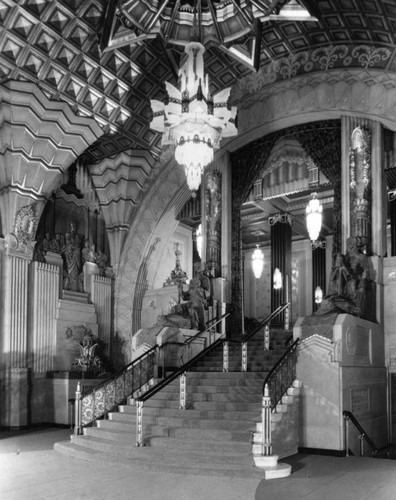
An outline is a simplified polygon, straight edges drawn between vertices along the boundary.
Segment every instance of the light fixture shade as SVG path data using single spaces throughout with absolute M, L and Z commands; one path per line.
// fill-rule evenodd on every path
M 315 290 L 315 302 L 316 304 L 320 304 L 322 302 L 323 298 L 323 292 L 321 288 L 322 287 L 317 286 Z
M 309 202 L 306 208 L 306 220 L 307 228 L 309 236 L 312 241 L 316 241 L 318 239 L 322 224 L 322 216 L 323 208 L 320 202 L 316 197 L 316 193 L 312 193 L 312 198 Z
M 237 108 L 227 106 L 231 88 L 223 89 L 213 96 L 209 90 L 209 81 L 208 76 L 204 74 L 204 65 L 203 54 L 205 50 L 204 46 L 198 42 L 189 42 L 185 48 L 186 55 L 179 70 L 180 83 L 180 90 L 169 83 L 165 82 L 166 89 L 170 100 L 166 105 L 159 101 L 151 100 L 153 115 L 150 128 L 162 133 L 162 144 L 173 144 L 175 148 L 175 160 L 184 167 L 189 188 L 194 192 L 199 186 L 203 169 L 213 161 L 214 149 L 220 148 L 220 141 L 222 137 L 230 137 L 237 134 L 235 123 Z
M 262 251 L 259 247 L 258 244 L 252 255 L 252 267 L 253 273 L 256 279 L 260 278 L 262 274 L 264 265 L 264 255 Z
M 277 268 L 275 268 L 273 276 L 273 288 L 277 290 L 282 288 L 282 275 L 281 271 Z

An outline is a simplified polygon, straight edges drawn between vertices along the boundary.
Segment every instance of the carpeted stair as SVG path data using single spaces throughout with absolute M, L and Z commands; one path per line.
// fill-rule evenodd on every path
M 248 477 L 254 476 L 261 477 L 261 472 L 254 467 L 252 448 L 253 435 L 261 414 L 261 398 L 263 381 L 269 370 L 285 350 L 283 339 L 280 334 L 274 337 L 272 350 L 264 352 L 262 340 L 252 341 L 249 345 L 249 369 L 254 371 L 243 372 L 237 371 L 222 372 L 222 349 L 216 351 L 199 363 L 194 370 L 187 373 L 187 387 L 186 410 L 179 409 L 179 380 L 174 381 L 143 404 L 143 425 L 144 447 L 136 447 L 136 407 L 133 400 L 108 415 L 108 419 L 98 420 L 96 427 L 86 427 L 82 436 L 71 435 L 71 442 L 56 443 L 55 449 L 63 453 L 91 460 L 99 459 L 114 462 L 130 463 L 143 468 L 167 471 Z M 230 343 L 230 369 L 240 370 L 240 346 Z M 211 371 L 215 365 L 219 371 Z

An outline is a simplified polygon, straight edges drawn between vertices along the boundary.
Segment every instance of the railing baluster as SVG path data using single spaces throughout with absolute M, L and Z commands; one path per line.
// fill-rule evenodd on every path
M 143 401 L 137 401 L 136 410 L 137 414 L 136 415 L 136 446 L 138 447 L 142 447 L 143 445 L 143 405 Z
M 269 395 L 269 391 L 268 384 L 265 385 L 264 395 L 262 399 L 262 456 L 268 456 L 272 455 L 271 430 L 271 401 Z
M 242 367 L 241 371 L 244 372 L 248 371 L 247 370 L 247 366 L 248 362 L 247 353 L 248 343 L 246 342 L 242 342 Z
M 186 372 L 184 372 L 180 377 L 180 395 L 179 408 L 183 410 L 187 409 L 186 408 Z
M 78 380 L 77 387 L 75 394 L 75 425 L 74 434 L 79 435 L 82 433 L 82 403 L 81 384 Z
M 270 346 L 270 333 L 269 324 L 267 323 L 264 328 L 264 348 L 265 350 L 269 350 Z
M 228 372 L 229 368 L 229 345 L 228 341 L 224 341 L 223 344 L 223 372 Z

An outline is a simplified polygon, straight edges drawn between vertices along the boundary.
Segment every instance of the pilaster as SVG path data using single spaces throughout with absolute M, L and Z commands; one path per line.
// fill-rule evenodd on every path
M 104 353 L 108 360 L 111 358 L 111 348 L 112 326 L 112 279 L 110 278 L 96 275 L 91 275 L 91 297 L 97 313 L 98 321 L 98 334 L 99 340 L 104 344 Z

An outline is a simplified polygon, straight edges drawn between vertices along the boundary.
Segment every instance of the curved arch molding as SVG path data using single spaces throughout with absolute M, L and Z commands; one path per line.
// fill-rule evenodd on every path
M 121 350 L 124 359 L 128 360 L 131 354 L 130 345 L 131 338 L 140 326 L 140 318 L 141 306 L 144 294 L 152 277 L 151 269 L 155 268 L 158 263 L 157 259 L 177 225 L 176 216 L 191 195 L 186 183 L 185 175 L 182 169 L 168 156 L 162 159 L 159 175 L 147 193 L 134 218 L 133 224 L 125 241 L 119 267 L 117 271 L 115 287 L 115 333 L 122 346 Z

